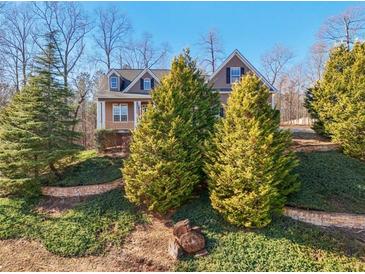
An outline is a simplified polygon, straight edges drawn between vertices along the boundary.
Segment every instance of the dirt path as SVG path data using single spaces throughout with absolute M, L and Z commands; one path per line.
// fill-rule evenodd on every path
M 154 218 L 150 225 L 139 226 L 127 237 L 122 249 L 112 248 L 103 255 L 71 258 L 60 257 L 49 252 L 39 242 L 23 240 L 0 240 L 0 272 L 5 271 L 90 271 L 172 271 L 175 263 L 167 254 L 167 250 L 168 238 L 171 234 L 171 229 L 165 225 L 164 221 Z
M 282 128 L 288 129 L 292 132 L 293 136 L 293 141 L 292 150 L 298 152 L 326 151 L 336 150 L 340 147 L 336 144 L 332 143 L 330 139 L 322 137 L 315 133 L 311 128 L 303 126 L 287 126 Z

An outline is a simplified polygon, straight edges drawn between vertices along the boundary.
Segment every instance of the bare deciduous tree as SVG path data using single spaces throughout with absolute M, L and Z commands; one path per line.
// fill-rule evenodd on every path
M 308 80 L 312 83 L 314 83 L 320 79 L 321 79 L 325 64 L 327 60 L 328 55 L 328 51 L 327 47 L 324 43 L 318 42 L 317 42 L 310 48 L 309 57 L 307 63 L 307 74 Z
M 21 81 L 23 87 L 27 81 L 27 75 L 29 71 L 29 64 L 33 56 L 33 43 L 32 36 L 34 32 L 34 20 L 27 3 L 22 5 L 15 5 L 8 8 L 4 14 L 4 17 L 1 23 L 0 38 L 0 52 L 10 74 L 13 74 L 16 89 L 19 90 Z M 19 73 L 21 73 L 21 79 L 20 81 Z
M 0 110 L 7 104 L 15 92 L 16 91 L 14 87 L 15 86 L 10 85 L 7 80 L 5 76 L 4 70 L 0 69 Z M 1 58 L 0 60 L 1 62 Z
M 294 53 L 288 48 L 282 45 L 277 44 L 269 51 L 262 55 L 261 60 L 264 71 L 266 77 L 272 85 L 275 85 L 277 81 L 285 70 L 286 67 L 289 63 L 294 57 Z
M 131 25 L 126 15 L 120 13 L 115 7 L 106 10 L 100 9 L 98 12 L 98 21 L 96 29 L 97 32 L 94 35 L 94 39 L 97 45 L 102 52 L 103 57 L 98 59 L 98 61 L 106 65 L 108 70 L 111 68 L 113 55 L 117 53 L 117 51 L 121 49 L 131 28 Z
M 45 26 L 45 31 L 40 30 L 39 34 L 44 34 L 45 32 L 54 33 L 53 38 L 60 61 L 62 65 L 60 68 L 57 68 L 62 75 L 64 80 L 64 85 L 68 87 L 69 76 L 72 72 L 79 61 L 84 51 L 85 46 L 84 39 L 86 35 L 91 29 L 86 16 L 80 6 L 78 2 L 46 2 L 40 3 L 34 2 L 34 10 L 41 22 Z M 41 50 L 42 48 L 41 37 L 39 35 L 35 40 Z
M 201 35 L 200 39 L 198 43 L 202 51 L 204 57 L 203 58 L 201 63 L 205 66 L 210 67 L 210 69 L 207 69 L 212 73 L 214 73 L 217 67 L 217 63 L 223 59 L 224 52 L 220 36 L 218 31 L 213 29 L 213 30 L 208 31 L 208 33 Z
M 86 110 L 85 111 L 86 106 L 85 102 L 87 98 L 91 94 L 93 87 L 93 83 L 91 77 L 89 73 L 84 72 L 79 74 L 76 78 L 74 83 L 76 92 L 75 97 L 75 104 L 76 104 L 74 112 L 74 119 L 76 120 L 79 114 L 80 108 L 82 113 L 82 118 L 84 118 Z M 85 132 L 85 122 L 86 121 L 82 120 L 82 124 L 83 132 Z M 76 125 L 74 125 L 73 130 L 74 130 Z
M 334 16 L 328 18 L 322 26 L 318 34 L 319 39 L 325 42 L 335 43 L 340 42 L 344 42 L 349 50 L 351 46 L 358 38 L 364 37 L 365 31 L 365 9 L 362 7 L 351 7 L 346 10 L 342 13 L 338 15 Z
M 150 68 L 158 64 L 162 66 L 170 50 L 168 43 L 163 43 L 159 46 L 155 46 L 152 35 L 148 33 L 144 33 L 142 36 L 142 39 L 136 42 L 130 42 L 128 46 L 122 49 L 120 56 L 120 62 L 123 67 L 140 68 L 138 69 Z
M 301 124 L 309 122 L 309 116 L 307 111 L 304 105 L 305 92 L 308 86 L 307 79 L 303 65 L 298 64 L 294 66 L 281 76 L 280 79 L 279 84 L 281 92 L 280 97 L 281 95 L 280 103 L 281 121 L 285 124 Z

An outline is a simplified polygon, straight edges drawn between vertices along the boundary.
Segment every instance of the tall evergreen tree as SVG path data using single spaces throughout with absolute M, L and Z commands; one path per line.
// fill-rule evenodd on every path
M 345 153 L 361 159 L 365 159 L 365 76 L 365 43 L 356 43 L 351 51 L 342 45 L 333 49 L 331 52 L 329 60 L 326 65 L 323 77 L 318 83 L 318 86 L 311 92 L 314 99 L 309 106 L 318 114 L 318 119 L 323 123 L 325 131 L 330 135 L 332 139 L 343 147 Z
M 312 87 L 307 89 L 305 96 L 305 100 L 304 105 L 308 111 L 308 112 L 313 120 L 314 118 L 314 124 L 313 122 L 312 128 L 315 132 L 322 136 L 324 136 L 329 137 L 329 136 L 325 129 L 323 121 L 320 118 L 317 112 L 313 107 L 314 102 L 316 99 L 315 95 L 316 91 L 319 87 L 317 83 Z
M 160 85 L 152 91 L 152 102 L 147 109 L 133 133 L 130 155 L 124 166 L 123 172 L 127 197 L 133 202 L 146 205 L 149 209 L 164 213 L 168 210 L 179 206 L 190 197 L 193 190 L 201 181 L 204 175 L 202 170 L 203 166 L 203 159 L 204 141 L 212 130 L 219 111 L 219 99 L 217 93 L 212 92 L 211 88 L 207 85 L 201 72 L 197 69 L 195 61 L 190 58 L 189 50 L 173 60 L 171 73 L 162 80 Z
M 0 114 L 0 171 L 2 178 L 2 184 L 13 185 L 22 184 L 36 180 L 48 167 L 56 176 L 60 176 L 56 166 L 57 162 L 66 156 L 71 155 L 78 151 L 79 147 L 73 143 L 79 136 L 71 130 L 74 122 L 72 115 L 72 110 L 69 105 L 71 94 L 69 90 L 59 83 L 59 76 L 56 70 L 58 63 L 55 53 L 55 47 L 49 33 L 48 40 L 49 41 L 44 50 L 44 54 L 36 59 L 34 75 L 31 76 L 26 86 L 19 92 L 14 97 L 10 103 Z
M 234 224 L 247 227 L 261 227 L 267 225 L 271 220 L 271 213 L 275 210 L 280 210 L 285 203 L 287 195 L 297 189 L 298 185 L 297 176 L 291 173 L 297 163 L 294 154 L 288 150 L 291 140 L 290 133 L 279 129 L 280 118 L 278 110 L 273 110 L 268 103 L 269 91 L 267 87 L 263 85 L 260 79 L 253 75 L 245 75 L 240 82 L 233 85 L 233 89 L 226 106 L 226 116 L 216 125 L 216 130 L 207 146 L 207 154 L 206 171 L 209 177 L 209 187 L 212 206 L 224 216 L 226 220 Z

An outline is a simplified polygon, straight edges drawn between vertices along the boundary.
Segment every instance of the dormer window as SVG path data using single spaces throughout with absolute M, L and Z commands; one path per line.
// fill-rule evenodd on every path
M 230 83 L 235 83 L 233 82 L 239 81 L 239 80 L 241 76 L 241 68 L 239 67 L 231 67 L 230 70 L 230 74 L 231 80 L 230 78 Z
M 151 79 L 149 78 L 145 78 L 143 82 L 143 90 L 151 90 Z
M 110 88 L 113 89 L 117 89 L 118 87 L 118 78 L 116 76 L 112 76 L 111 78 L 110 76 Z

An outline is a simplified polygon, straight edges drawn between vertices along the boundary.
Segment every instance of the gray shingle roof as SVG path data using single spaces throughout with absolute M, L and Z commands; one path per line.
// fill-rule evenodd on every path
M 131 82 L 144 70 L 142 69 L 115 69 L 123 78 Z M 168 69 L 149 69 L 151 70 L 153 74 L 155 74 L 157 78 L 161 79 L 164 75 L 170 72 L 170 70 Z

